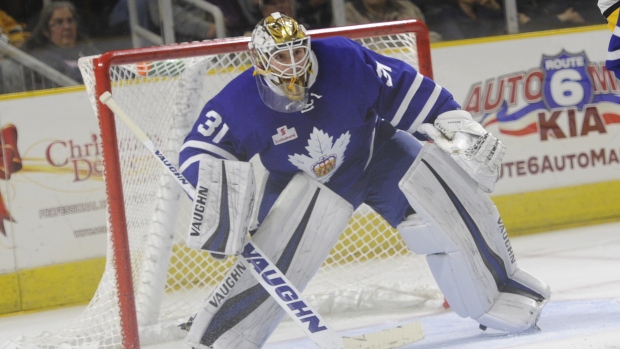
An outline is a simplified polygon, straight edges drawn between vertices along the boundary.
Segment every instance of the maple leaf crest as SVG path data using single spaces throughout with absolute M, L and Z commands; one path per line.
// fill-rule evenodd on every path
M 308 152 L 308 155 L 297 154 L 289 155 L 289 161 L 298 168 L 316 178 L 322 183 L 327 183 L 331 177 L 344 161 L 344 154 L 349 143 L 350 139 L 350 134 L 348 131 L 340 136 L 334 143 L 333 137 L 315 127 L 305 148 Z

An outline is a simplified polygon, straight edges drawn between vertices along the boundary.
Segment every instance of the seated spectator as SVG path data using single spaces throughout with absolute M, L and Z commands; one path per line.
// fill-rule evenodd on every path
M 78 58 L 93 55 L 100 53 L 85 36 L 78 29 L 78 18 L 73 3 L 66 1 L 56 1 L 51 3 L 42 10 L 37 24 L 33 30 L 32 34 L 24 44 L 25 50 L 31 55 L 74 80 L 80 83 L 83 82 L 78 66 Z
M 505 23 L 504 14 L 499 3 L 495 0 L 449 0 L 443 7 L 437 26 L 437 29 L 444 40 L 454 40 L 483 37 L 505 34 Z
M 172 6 L 172 13 L 174 25 L 175 39 L 176 43 L 184 42 L 199 41 L 216 38 L 217 34 L 215 24 L 212 16 L 188 3 L 180 0 L 171 0 Z M 162 23 L 158 1 L 154 0 L 148 0 L 148 9 L 151 22 L 155 27 L 161 29 L 161 23 Z
M 297 0 L 298 7 L 297 10 L 297 19 L 308 28 L 325 28 L 333 26 L 332 5 L 330 0 Z

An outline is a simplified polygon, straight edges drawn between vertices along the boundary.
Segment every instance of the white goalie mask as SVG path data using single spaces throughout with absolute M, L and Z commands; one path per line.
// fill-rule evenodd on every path
M 302 110 L 308 104 L 308 84 L 311 71 L 311 64 L 310 38 L 306 33 L 305 28 L 297 23 L 294 19 L 276 12 L 267 17 L 259 22 L 253 31 L 249 47 L 251 60 L 255 68 L 254 73 L 257 79 L 257 84 L 260 96 L 267 106 L 276 111 L 290 113 Z

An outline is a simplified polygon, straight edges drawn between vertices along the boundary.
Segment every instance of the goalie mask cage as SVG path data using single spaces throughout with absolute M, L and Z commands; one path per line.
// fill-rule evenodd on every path
M 138 348 L 143 345 L 179 340 L 187 334 L 177 327 L 195 313 L 233 263 L 235 257 L 216 261 L 207 253 L 189 249 L 184 244 L 189 225 L 191 202 L 162 166 L 122 122 L 116 122 L 110 110 L 97 100 L 103 92 L 110 91 L 118 103 L 171 161 L 176 161 L 179 147 L 205 102 L 237 75 L 251 66 L 247 52 L 248 37 L 226 39 L 116 51 L 81 59 L 80 66 L 90 100 L 98 117 L 103 141 L 104 174 L 108 200 L 108 244 L 105 270 L 94 297 L 81 315 L 61 330 L 15 341 L 8 348 Z M 345 231 L 318 273 L 303 293 L 322 314 L 360 310 L 380 310 L 441 304 L 443 299 L 434 282 L 423 257 L 409 252 L 398 233 L 368 207 L 362 206 L 355 213 Z M 414 20 L 309 31 L 313 39 L 339 35 L 356 40 L 372 50 L 410 63 L 426 76 L 432 77 L 428 32 L 425 25 Z

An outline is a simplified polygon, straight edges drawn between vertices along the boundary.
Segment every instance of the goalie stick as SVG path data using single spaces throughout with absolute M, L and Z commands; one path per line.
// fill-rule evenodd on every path
M 299 325 L 306 334 L 310 338 L 322 349 L 367 349 L 378 348 L 387 349 L 396 348 L 423 339 L 424 332 L 420 321 L 410 324 L 355 337 L 341 337 L 336 333 L 302 295 L 299 291 L 278 268 L 273 262 L 269 260 L 252 240 L 248 240 L 242 251 L 250 251 L 251 253 L 241 253 L 241 261 L 251 272 L 254 277 L 287 314 Z M 148 136 L 130 117 L 113 98 L 110 92 L 106 91 L 98 98 L 101 102 L 110 108 L 153 155 L 168 171 L 189 196 L 194 199 L 196 195 L 196 190 L 192 185 L 155 146 Z M 252 262 L 258 255 L 268 265 L 268 269 L 274 272 L 273 276 L 281 279 L 291 290 L 297 294 L 299 300 L 304 302 L 308 311 L 313 313 L 319 323 L 323 324 L 324 330 L 313 332 L 302 320 L 279 294 L 275 287 L 265 280 L 259 272 L 252 266 Z

